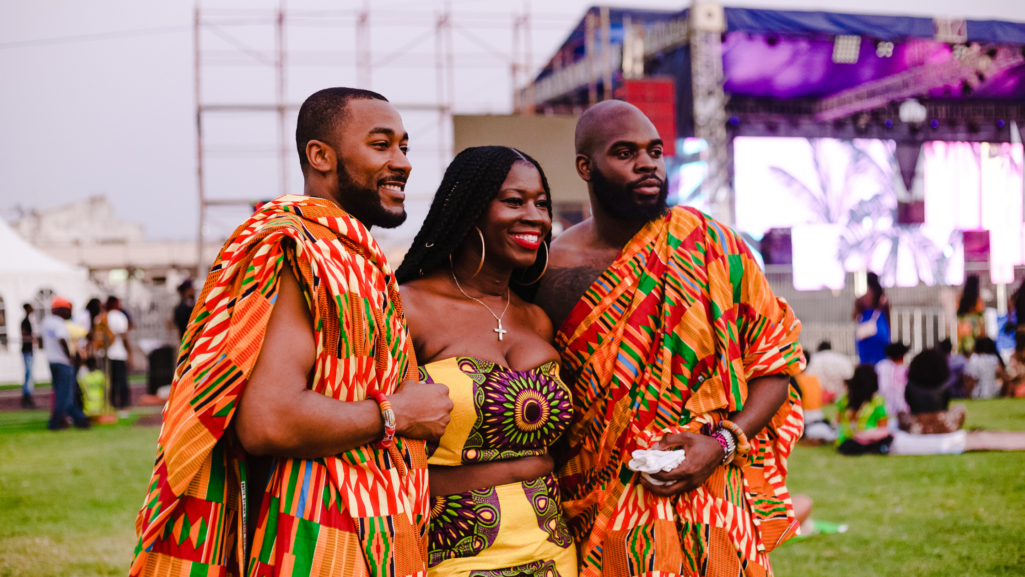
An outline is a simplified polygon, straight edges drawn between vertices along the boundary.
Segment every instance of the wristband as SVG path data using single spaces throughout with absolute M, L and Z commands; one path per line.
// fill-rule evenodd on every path
M 390 402 L 384 394 L 378 390 L 367 393 L 379 404 L 384 424 L 384 436 L 379 443 L 379 447 L 386 450 L 392 446 L 396 431 L 396 417 Z

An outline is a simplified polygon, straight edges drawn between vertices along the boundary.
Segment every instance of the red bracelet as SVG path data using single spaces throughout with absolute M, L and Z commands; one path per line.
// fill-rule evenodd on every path
M 386 450 L 392 446 L 396 431 L 396 418 L 390 402 L 384 394 L 380 390 L 375 390 L 367 393 L 379 404 L 384 423 L 385 430 L 383 439 L 379 443 L 379 447 Z

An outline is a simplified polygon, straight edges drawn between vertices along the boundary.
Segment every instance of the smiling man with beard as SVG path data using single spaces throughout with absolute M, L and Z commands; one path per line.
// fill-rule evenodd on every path
M 550 263 L 536 300 L 558 328 L 554 342 L 562 358 L 564 379 L 573 393 L 574 419 L 558 460 L 564 515 L 578 545 L 581 576 L 771 576 L 768 552 L 795 533 L 798 526 L 785 482 L 787 458 L 804 428 L 800 400 L 787 378 L 804 367 L 799 341 L 800 323 L 784 301 L 775 297 L 748 248 L 736 233 L 692 208 L 668 208 L 663 144 L 650 120 L 637 108 L 624 102 L 608 100 L 589 109 L 581 117 L 576 130 L 577 172 L 588 184 L 593 217 L 565 231 L 551 244 Z M 685 450 L 685 460 L 672 471 L 645 476 L 631 470 L 627 464 L 635 449 Z
M 421 575 L 425 573 L 430 502 L 427 486 L 425 441 L 437 441 L 444 433 L 452 406 L 446 385 L 417 383 L 417 368 L 393 272 L 369 231 L 372 226 L 395 227 L 404 222 L 404 188 L 411 166 L 406 158 L 407 136 L 398 112 L 379 93 L 333 87 L 313 94 L 300 108 L 296 137 L 306 196 L 284 196 L 264 205 L 230 237 L 211 269 L 184 336 L 174 383 L 165 409 L 156 462 L 144 506 L 136 521 L 138 540 L 131 575 Z

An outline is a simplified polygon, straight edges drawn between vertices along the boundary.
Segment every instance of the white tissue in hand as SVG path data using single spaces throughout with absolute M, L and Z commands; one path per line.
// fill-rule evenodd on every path
M 685 459 L 685 453 L 683 449 L 669 451 L 655 450 L 635 450 L 632 454 L 632 458 L 628 464 L 629 468 L 634 471 L 643 473 L 652 474 L 671 471 L 679 466 Z

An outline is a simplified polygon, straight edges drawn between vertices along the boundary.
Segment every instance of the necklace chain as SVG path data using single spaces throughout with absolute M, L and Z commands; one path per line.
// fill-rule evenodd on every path
M 495 314 L 483 301 L 467 294 L 462 288 L 454 272 L 454 267 L 450 267 L 450 272 L 457 289 L 467 298 L 475 301 L 486 308 L 489 312 L 494 317 L 498 324 L 497 328 L 493 330 L 498 334 L 498 341 L 503 340 L 503 335 L 508 332 L 502 328 L 502 320 L 511 303 L 510 287 L 507 287 L 506 296 L 507 303 L 500 316 Z

